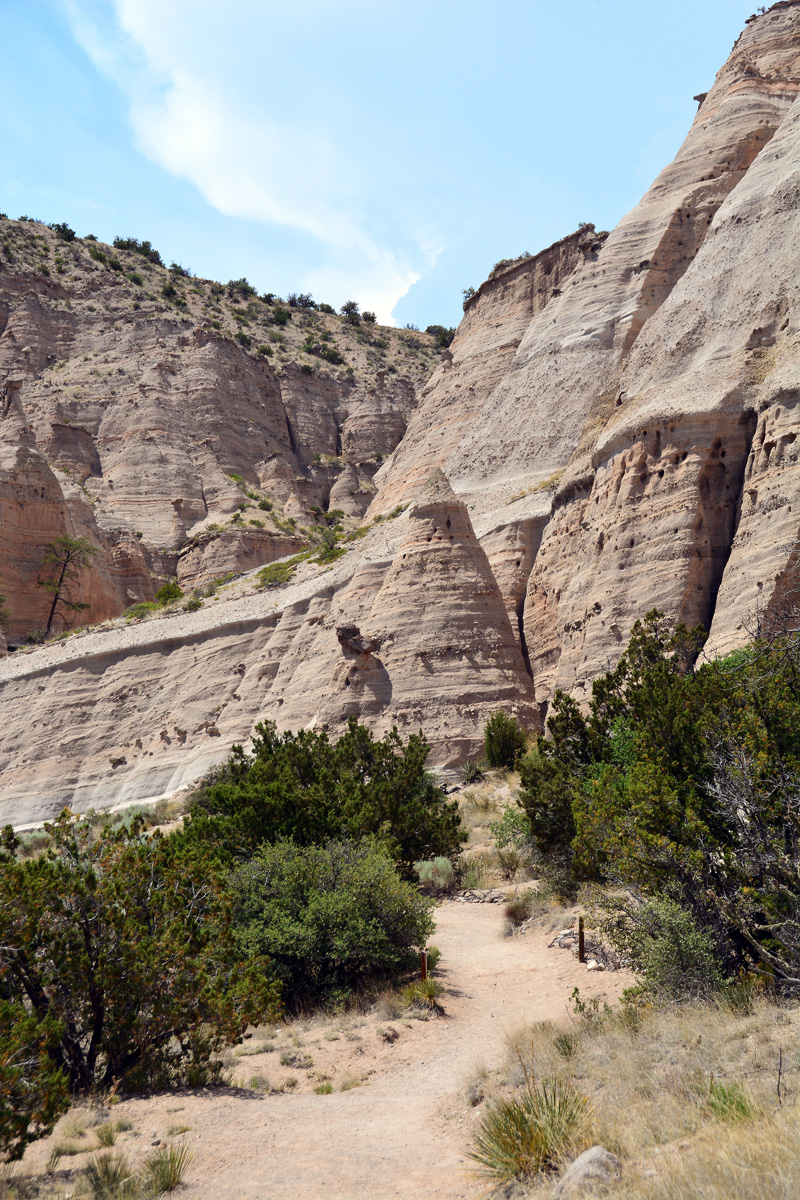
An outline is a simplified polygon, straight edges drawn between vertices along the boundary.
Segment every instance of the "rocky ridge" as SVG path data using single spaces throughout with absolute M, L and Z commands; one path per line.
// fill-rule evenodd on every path
M 221 284 L 192 277 L 179 267 L 167 270 L 146 242 L 113 248 L 90 238 L 68 240 L 38 221 L 0 219 L 0 590 L 8 596 L 12 613 L 10 636 L 18 641 L 42 623 L 47 599 L 38 587 L 43 547 L 61 532 L 87 537 L 101 552 L 85 581 L 90 621 L 112 618 L 134 603 L 151 600 L 161 581 L 175 577 L 188 588 L 278 557 L 302 546 L 328 509 L 341 513 L 344 526 L 356 525 L 373 497 L 373 477 L 383 457 L 395 449 L 438 354 L 432 336 L 339 317 L 332 313 L 257 294 L 244 279 Z
M 397 446 L 374 476 L 364 523 L 335 562 L 290 565 L 288 582 L 262 592 L 254 574 L 223 588 L 196 613 L 166 615 L 133 627 L 112 626 L 7 658 L 0 666 L 6 724 L 0 738 L 4 814 L 20 821 L 40 819 L 68 801 L 79 807 L 167 794 L 195 778 L 266 715 L 291 728 L 312 724 L 336 732 L 352 712 L 377 728 L 425 729 L 433 745 L 432 763 L 451 767 L 477 747 L 486 715 L 501 704 L 533 728 L 559 685 L 584 698 L 594 676 L 615 663 L 635 619 L 657 605 L 670 617 L 710 627 L 709 653 L 728 651 L 746 639 L 747 612 L 798 597 L 800 303 L 796 265 L 800 255 L 800 1 L 785 0 L 750 21 L 700 106 L 684 145 L 639 204 L 606 238 L 587 226 L 540 254 L 500 265 L 466 305 L 464 322 L 400 435 L 371 392 L 364 398 L 365 428 L 391 427 Z M 36 476 L 40 439 L 22 390 L 22 409 L 8 408 L 20 481 L 35 480 L 43 515 L 58 506 L 48 475 Z M 325 403 L 285 390 L 302 441 L 274 451 L 271 480 L 299 461 L 312 481 L 314 456 L 303 443 L 325 428 Z M 162 487 L 159 521 L 173 520 L 176 490 Z M 360 461 L 343 467 L 348 495 L 361 489 Z M 133 577 L 137 547 L 127 545 L 117 570 Z M 280 434 L 264 417 L 260 447 L 276 446 Z M 205 347 L 192 344 L 180 369 L 188 374 Z

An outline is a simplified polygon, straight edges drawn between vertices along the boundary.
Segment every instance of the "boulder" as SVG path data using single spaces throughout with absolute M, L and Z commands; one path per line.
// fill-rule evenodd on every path
M 600 1145 L 595 1145 L 581 1154 L 567 1169 L 553 1192 L 556 1197 L 570 1197 L 608 1187 L 621 1178 L 622 1172 L 622 1163 L 617 1157 Z

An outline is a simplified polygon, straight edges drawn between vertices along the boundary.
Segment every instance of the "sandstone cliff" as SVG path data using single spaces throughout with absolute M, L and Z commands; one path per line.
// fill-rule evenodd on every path
M 257 297 L 241 279 L 226 287 L 163 268 L 135 249 L 113 248 L 87 239 L 67 241 L 37 222 L 0 220 L 0 584 L 12 610 L 11 636 L 18 641 L 43 621 L 46 598 L 37 586 L 43 548 L 59 532 L 88 536 L 101 552 L 82 583 L 93 622 L 117 615 L 134 602 L 151 599 L 161 580 L 174 574 L 190 586 L 282 556 L 330 501 L 355 521 L 372 500 L 372 476 L 400 439 L 437 356 L 431 336 L 347 321 L 332 314 Z
M 348 381 L 263 362 L 199 323 L 180 332 L 161 314 L 105 332 L 103 369 L 116 371 L 115 350 L 133 339 L 140 354 L 123 407 L 119 396 L 107 427 L 98 405 L 60 390 L 57 407 L 30 330 L 15 336 L 4 408 L 8 436 L 0 445 L 0 494 L 13 518 L 0 532 L 19 556 L 19 587 L 30 574 L 24 558 L 40 527 L 56 531 L 66 521 L 117 548 L 95 585 L 111 598 L 150 587 L 155 567 L 192 581 L 224 568 L 212 516 L 225 517 L 237 564 L 268 556 L 229 517 L 248 492 L 268 496 L 280 518 L 254 536 L 286 540 L 317 498 L 352 515 L 346 553 L 331 565 L 302 561 L 289 581 L 263 592 L 253 574 L 220 589 L 198 612 L 163 616 L 126 628 L 121 622 L 34 650 L 18 651 L 0 663 L 5 726 L 0 732 L 3 819 L 34 820 L 71 804 L 117 803 L 170 792 L 197 777 L 265 715 L 292 729 L 311 724 L 337 732 L 352 712 L 377 728 L 426 729 L 436 765 L 451 766 L 478 747 L 485 716 L 500 705 L 533 727 L 559 685 L 585 699 L 593 677 L 616 662 L 635 619 L 653 607 L 711 630 L 707 653 L 723 653 L 745 641 L 748 611 L 800 597 L 798 430 L 800 423 L 800 0 L 784 0 L 750 21 L 700 107 L 683 147 L 636 208 L 606 238 L 587 226 L 540 254 L 500 265 L 466 304 L 464 322 L 423 394 L 377 363 L 357 402 Z M 81 331 L 73 308 L 36 325 Z M 127 440 L 144 483 L 138 493 L 121 444 Z M 161 382 L 150 400 L 147 391 L 151 368 Z

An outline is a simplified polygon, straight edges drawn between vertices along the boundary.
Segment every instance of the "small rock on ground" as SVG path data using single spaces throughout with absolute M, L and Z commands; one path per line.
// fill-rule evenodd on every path
M 608 1185 L 618 1180 L 622 1172 L 622 1163 L 618 1158 L 599 1144 L 585 1151 L 570 1165 L 554 1191 L 555 1197 L 567 1197 L 576 1196 L 584 1192 L 590 1192 L 600 1187 Z

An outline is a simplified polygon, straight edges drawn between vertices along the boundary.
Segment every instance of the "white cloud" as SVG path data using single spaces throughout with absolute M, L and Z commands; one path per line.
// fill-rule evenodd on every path
M 220 6 L 204 0 L 110 0 L 62 0 L 75 36 L 100 71 L 117 82 L 127 98 L 135 143 L 140 152 L 170 173 L 192 182 L 209 205 L 228 216 L 265 222 L 317 240 L 321 265 L 302 280 L 304 288 L 338 301 L 353 296 L 387 322 L 394 306 L 419 277 L 409 262 L 367 232 L 363 196 L 356 197 L 355 179 L 363 179 L 365 163 L 354 160 L 345 140 L 334 141 L 317 131 L 280 92 L 270 93 L 267 70 L 260 81 L 247 69 L 236 70 L 236 42 L 245 49 L 250 28 L 263 40 L 264 19 L 274 7 L 265 0 L 244 0 L 226 5 L 224 35 L 220 34 Z M 430 246 L 416 248 L 421 261 L 431 263 Z

